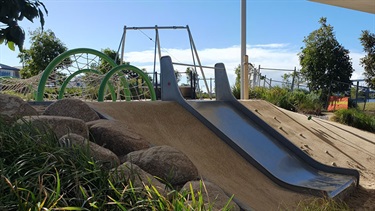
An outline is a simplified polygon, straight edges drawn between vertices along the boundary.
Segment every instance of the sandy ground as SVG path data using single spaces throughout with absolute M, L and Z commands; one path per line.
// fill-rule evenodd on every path
M 256 210 L 276 210 L 281 209 L 294 210 L 300 201 L 311 197 L 306 195 L 292 192 L 278 186 L 252 166 L 189 113 L 176 103 L 172 102 L 130 102 L 115 103 L 110 102 L 106 103 L 88 103 L 91 107 L 131 127 L 154 145 L 170 145 L 185 153 L 197 167 L 202 177 L 219 185 L 228 193 L 234 194 L 236 199 Z M 346 201 L 350 207 L 356 210 L 375 210 L 375 134 L 370 133 L 322 119 L 316 118 L 308 121 L 307 116 L 287 111 L 276 107 L 264 101 L 242 101 L 242 103 L 269 124 L 295 144 L 315 159 L 325 164 L 357 169 L 361 172 L 360 187 Z

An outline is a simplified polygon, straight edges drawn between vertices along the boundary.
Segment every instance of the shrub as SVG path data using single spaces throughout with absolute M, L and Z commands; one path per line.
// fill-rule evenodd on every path
M 375 117 L 370 115 L 367 115 L 363 112 L 357 109 L 350 108 L 352 109 L 344 110 L 344 109 L 336 111 L 334 114 L 333 120 L 353 127 L 371 132 L 375 132 Z

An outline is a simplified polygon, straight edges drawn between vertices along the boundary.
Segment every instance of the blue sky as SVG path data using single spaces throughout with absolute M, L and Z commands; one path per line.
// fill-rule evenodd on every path
M 233 80 L 233 71 L 240 62 L 240 0 L 94 0 L 50 0 L 44 2 L 49 12 L 46 18 L 45 29 L 51 29 L 62 42 L 70 49 L 84 47 L 100 50 L 106 48 L 117 49 L 120 41 L 124 26 L 189 26 L 203 64 L 211 66 L 218 62 L 223 62 L 226 66 L 231 80 Z M 350 50 L 354 69 L 353 79 L 362 78 L 363 69 L 359 64 L 359 59 L 364 55 L 359 39 L 362 30 L 369 30 L 375 34 L 375 15 L 347 9 L 312 2 L 305 0 L 247 0 L 247 52 L 250 61 L 257 66 L 290 69 L 299 68 L 298 53 L 304 45 L 303 38 L 320 26 L 318 22 L 321 17 L 327 17 L 327 22 L 333 26 L 337 39 L 346 49 Z M 142 31 L 128 31 L 126 41 L 125 58 L 134 65 L 150 69 L 152 65 L 154 43 L 149 40 L 147 36 L 154 38 L 155 34 L 151 29 Z M 164 50 L 162 55 L 171 54 L 173 61 L 191 63 L 191 56 L 187 32 L 182 30 L 160 31 L 161 46 Z M 18 51 L 12 52 L 4 45 L 0 45 L 0 63 L 15 66 L 21 66 L 17 57 Z M 38 19 L 33 24 L 25 20 L 20 23 L 26 33 L 40 26 Z M 282 73 L 269 71 L 263 73 L 277 81 Z M 26 49 L 31 45 L 27 38 L 25 42 Z

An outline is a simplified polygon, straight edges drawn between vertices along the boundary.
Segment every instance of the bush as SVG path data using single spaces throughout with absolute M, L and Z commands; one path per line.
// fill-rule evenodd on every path
M 270 102 L 275 105 L 280 107 L 291 111 L 295 111 L 303 113 L 310 114 L 320 115 L 323 106 L 320 100 L 320 93 L 309 93 L 305 90 L 297 90 L 290 92 L 287 88 L 275 87 L 270 89 L 262 87 L 257 87 L 250 90 L 249 93 L 249 99 L 261 99 Z M 239 95 L 239 90 L 233 86 L 232 92 Z
M 298 107 L 298 112 L 304 113 L 307 114 L 311 114 L 320 115 L 323 107 L 323 104 L 321 103 L 319 94 L 315 93 L 310 93 L 306 95 L 305 96 L 303 100 L 299 102 Z
M 344 110 L 344 109 L 336 111 L 334 114 L 333 120 L 353 127 L 371 132 L 375 132 L 375 117 L 370 115 L 367 115 L 363 112 L 357 109 L 350 108 L 352 109 Z

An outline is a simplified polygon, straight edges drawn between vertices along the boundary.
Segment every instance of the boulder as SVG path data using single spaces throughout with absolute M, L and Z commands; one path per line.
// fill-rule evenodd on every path
M 144 170 L 156 176 L 162 180 L 162 182 L 168 183 L 172 185 L 182 185 L 191 180 L 195 180 L 199 178 L 198 171 L 196 167 L 186 155 L 174 148 L 169 146 L 156 146 L 148 149 L 132 152 L 126 155 L 125 160 L 134 163 Z
M 0 117 L 4 119 L 7 123 L 12 122 L 24 116 L 31 116 L 38 115 L 37 111 L 31 106 L 29 104 L 19 97 L 11 95 L 5 94 L 0 94 Z
M 161 195 L 166 196 L 167 194 L 167 190 L 165 185 L 156 179 L 150 174 L 143 170 L 138 166 L 129 162 L 126 162 L 116 168 L 112 169 L 110 172 L 110 180 L 115 183 L 119 183 L 120 182 L 125 184 L 129 184 L 129 180 L 134 188 L 145 189 L 145 185 L 150 186 L 154 186 Z
M 182 194 L 186 193 L 190 196 L 188 198 L 192 197 L 190 186 L 191 186 L 195 196 L 196 200 L 198 200 L 200 193 L 201 195 L 205 204 L 206 210 L 210 207 L 212 207 L 211 211 L 212 210 L 223 210 L 240 211 L 240 207 L 232 200 L 231 202 L 229 196 L 225 194 L 225 193 L 220 187 L 213 183 L 207 181 L 203 181 L 202 180 L 198 181 L 190 181 L 185 184 L 180 191 Z M 224 209 L 227 204 L 230 200 L 229 206 Z M 186 202 L 191 204 L 191 201 Z
M 100 120 L 95 120 L 87 122 L 86 123 L 87 127 L 90 128 L 94 125 L 99 124 L 110 124 L 109 120 L 105 119 L 98 119 Z
M 137 133 L 123 123 L 118 121 L 112 120 L 102 120 L 104 121 L 99 121 L 95 124 L 93 124 L 89 129 L 90 135 L 90 140 L 98 144 L 99 145 L 109 149 L 113 152 L 118 156 L 122 156 L 134 151 L 145 149 L 150 147 L 150 143 L 146 141 Z
M 88 129 L 84 121 L 83 120 L 69 117 L 55 116 L 29 116 L 31 117 L 26 117 L 22 120 L 18 120 L 19 123 L 23 124 L 27 124 L 29 123 L 38 129 L 41 133 L 53 131 L 56 134 L 57 138 L 61 138 L 63 136 L 67 134 L 74 133 L 83 136 L 84 138 L 88 138 Z
M 120 161 L 118 157 L 111 151 L 92 142 L 82 136 L 77 134 L 71 133 L 72 134 L 67 134 L 61 137 L 59 140 L 60 145 L 64 146 L 65 147 L 77 146 L 85 148 L 88 148 L 90 155 L 95 159 L 93 160 L 100 161 L 107 169 L 113 168 L 119 165 L 120 165 Z
M 70 117 L 80 119 L 86 122 L 87 122 L 95 120 L 100 119 L 97 113 L 81 100 L 69 98 L 65 98 L 67 99 L 62 99 L 57 101 L 53 103 L 47 107 L 43 114 L 45 115 Z

